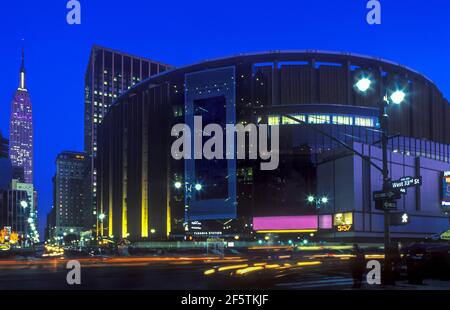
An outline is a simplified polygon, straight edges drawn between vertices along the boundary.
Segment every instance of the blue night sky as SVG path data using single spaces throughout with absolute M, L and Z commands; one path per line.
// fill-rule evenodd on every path
M 26 55 L 27 85 L 30 92 L 34 111 L 35 145 L 35 182 L 39 195 L 40 229 L 44 228 L 46 215 L 52 204 L 52 176 L 55 172 L 55 156 L 63 150 L 83 150 L 83 102 L 84 75 L 91 47 L 94 43 L 179 66 L 202 60 L 244 52 L 289 49 L 315 49 L 345 51 L 376 56 L 404 64 L 424 74 L 435 82 L 446 96 L 450 98 L 450 25 L 449 20 L 450 2 L 439 0 L 398 0 L 392 1 L 382 0 L 382 25 L 371 26 L 366 23 L 366 0 L 314 0 L 276 1 L 232 0 L 222 1 L 80 0 L 82 8 L 82 24 L 70 26 L 66 23 L 66 0 L 45 0 L 37 1 L 15 0 L 3 0 L 0 15 L 1 46 L 0 57 L 2 71 L 0 87 L 0 131 L 9 137 L 9 115 L 12 96 L 18 85 L 20 60 L 21 39 L 25 39 Z

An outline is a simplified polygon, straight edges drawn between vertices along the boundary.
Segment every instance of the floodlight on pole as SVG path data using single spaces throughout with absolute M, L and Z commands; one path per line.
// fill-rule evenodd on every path
M 364 77 L 360 79 L 355 85 L 359 91 L 364 92 L 366 92 L 370 87 L 372 83 L 372 82 L 369 78 L 365 77 Z
M 396 91 L 392 93 L 390 97 L 391 101 L 395 104 L 401 104 L 404 100 L 406 96 L 406 93 L 404 91 L 400 90 L 396 90 Z

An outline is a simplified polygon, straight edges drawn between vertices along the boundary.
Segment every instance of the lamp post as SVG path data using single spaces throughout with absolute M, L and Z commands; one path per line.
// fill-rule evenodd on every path
M 106 214 L 102 213 L 100 213 L 98 217 L 98 218 L 100 222 L 100 237 L 103 238 L 104 234 L 104 221 L 106 217 Z
M 185 225 L 188 225 L 189 221 L 188 209 L 190 206 L 192 199 L 192 194 L 193 190 L 200 192 L 203 188 L 202 184 L 201 183 L 197 183 L 193 184 L 188 182 L 185 182 L 184 184 L 186 196 L 186 202 L 184 215 L 184 219 Z M 175 181 L 174 184 L 175 189 L 179 190 L 183 187 L 183 183 L 179 181 Z
M 389 138 L 388 133 L 388 108 L 391 103 L 399 105 L 404 101 L 406 94 L 402 89 L 395 89 L 389 97 L 387 92 L 383 99 L 378 102 L 380 127 L 381 131 L 382 159 L 382 173 L 383 179 L 382 190 L 387 192 L 390 188 L 389 182 L 390 183 L 388 166 L 387 151 L 388 142 Z M 384 284 L 391 282 L 391 274 L 390 255 L 389 251 L 390 247 L 390 234 L 389 211 L 388 209 L 384 208 L 384 255 L 385 259 L 384 278 Z M 355 86 L 360 92 L 365 93 L 370 89 L 372 82 L 369 77 L 362 77 L 356 82 Z
M 390 103 L 397 104 L 401 104 L 404 100 L 407 94 L 401 89 L 398 88 L 393 91 L 389 97 L 386 95 L 381 102 L 378 102 L 380 121 L 380 125 L 382 133 L 382 149 L 383 165 L 380 167 L 366 156 L 346 143 L 323 130 L 313 126 L 307 122 L 291 115 L 287 114 L 283 114 L 282 116 L 308 127 L 325 136 L 356 155 L 382 173 L 383 177 L 383 191 L 389 188 L 389 175 L 387 157 L 388 130 L 388 116 L 387 109 Z M 389 220 L 389 211 L 384 209 L 384 233 L 385 255 L 385 263 L 387 266 L 389 257 L 388 250 L 390 241 Z M 355 84 L 355 86 L 360 92 L 365 93 L 370 90 L 373 81 L 367 76 L 361 76 Z M 306 199 L 312 204 L 315 200 L 314 196 L 311 196 Z M 384 280 L 388 278 L 385 273 Z M 385 272 L 389 269 L 385 268 Z
M 327 196 L 317 197 L 316 197 L 312 195 L 308 195 L 306 200 L 309 204 L 313 204 L 314 203 L 316 207 L 316 209 L 318 209 L 322 206 L 320 205 L 325 205 L 327 204 L 329 200 Z

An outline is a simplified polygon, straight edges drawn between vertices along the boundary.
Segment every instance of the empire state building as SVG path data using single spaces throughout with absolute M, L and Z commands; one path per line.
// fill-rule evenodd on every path
M 19 86 L 14 95 L 11 105 L 10 130 L 10 159 L 13 166 L 19 167 L 23 168 L 24 174 L 24 179 L 25 183 L 33 184 L 33 129 L 32 106 L 29 93 L 26 87 L 26 73 L 24 63 L 24 52 L 22 48 L 22 62 L 20 72 L 20 81 Z

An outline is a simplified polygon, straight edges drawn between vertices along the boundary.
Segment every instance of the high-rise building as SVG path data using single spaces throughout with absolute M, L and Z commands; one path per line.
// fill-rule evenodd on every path
M 26 208 L 27 220 L 29 227 L 27 233 L 27 239 L 31 239 L 34 242 L 39 242 L 38 222 L 37 199 L 37 194 L 34 188 L 33 184 L 27 183 L 23 183 L 15 179 L 13 179 L 11 183 L 11 192 L 25 192 L 27 197 L 26 202 Z
M 84 137 L 85 151 L 88 157 L 89 163 L 86 170 L 86 183 L 85 188 L 86 192 L 85 211 L 86 216 L 85 221 L 85 227 L 93 228 L 97 226 L 98 219 L 96 205 L 96 195 L 97 187 L 95 161 L 97 150 L 97 127 L 102 122 L 103 118 L 115 99 L 136 84 L 150 76 L 158 74 L 172 68 L 169 65 L 117 51 L 95 45 L 92 49 L 85 77 L 85 112 L 84 119 L 85 123 L 84 132 Z
M 0 135 L 0 186 L 0 190 L 9 188 L 11 184 L 12 170 L 11 163 L 8 157 L 8 140 L 2 137 L 1 132 Z
M 14 95 L 11 106 L 10 131 L 10 158 L 13 166 L 23 167 L 24 171 L 24 182 L 31 184 L 33 183 L 33 129 L 32 106 L 30 96 L 26 86 L 26 73 L 24 63 L 24 52 L 22 48 L 22 62 L 20 72 L 20 79 L 19 86 Z
M 9 143 L 7 139 L 2 137 L 1 131 L 0 133 L 0 158 L 8 158 L 8 143 Z
M 68 151 L 64 151 L 57 156 L 56 161 L 56 174 L 54 178 L 54 203 L 56 222 L 55 220 L 56 228 L 55 234 L 60 235 L 72 233 L 78 234 L 83 230 L 83 226 L 84 180 L 84 176 L 86 157 L 84 153 Z
M 9 189 L 0 192 L 1 195 L 0 200 L 0 229 L 6 228 L 12 232 L 16 233 L 20 236 L 21 240 L 31 240 L 33 239 L 30 234 L 32 228 L 36 229 L 35 223 L 33 223 L 29 216 L 29 204 L 31 200 L 26 191 L 22 190 Z

